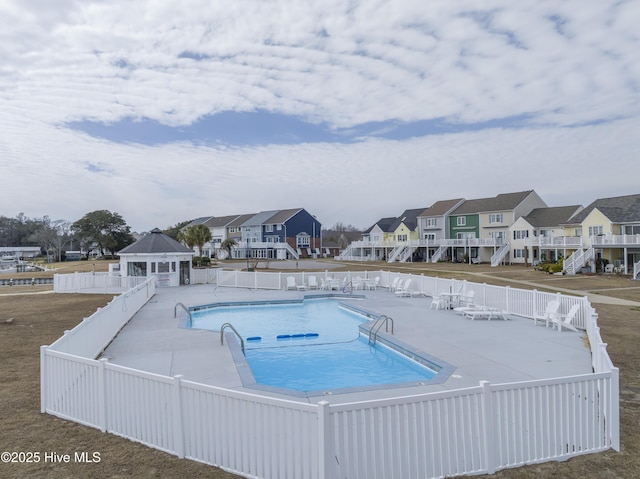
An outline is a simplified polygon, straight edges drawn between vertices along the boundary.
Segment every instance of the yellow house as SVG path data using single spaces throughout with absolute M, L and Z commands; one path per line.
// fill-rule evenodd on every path
M 594 271 L 609 273 L 618 272 L 629 274 L 640 269 L 640 194 L 598 199 L 568 221 L 564 228 L 568 235 L 573 232 L 575 236 L 581 236 L 583 240 L 582 247 L 575 251 L 572 258 L 566 258 L 565 267 L 569 264 L 571 268 L 566 271 L 574 273 L 588 263 Z M 579 257 L 580 261 L 575 263 L 571 261 Z

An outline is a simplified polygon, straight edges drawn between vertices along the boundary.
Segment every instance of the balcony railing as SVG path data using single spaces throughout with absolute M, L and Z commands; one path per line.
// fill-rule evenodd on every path
M 528 246 L 532 246 L 558 248 L 579 248 L 584 246 L 585 239 L 580 236 L 566 236 L 552 237 L 538 236 L 540 237 L 526 239 L 524 243 Z
M 527 246 L 534 246 L 546 248 L 571 248 L 598 247 L 613 247 L 640 246 L 640 235 L 600 235 L 598 236 L 582 237 L 570 236 L 548 237 L 543 237 L 531 238 L 524 241 Z
M 602 246 L 640 246 L 640 234 L 636 235 L 609 235 L 591 236 L 591 245 L 595 247 Z
M 468 238 L 464 239 L 439 239 L 429 240 L 423 239 L 419 240 L 397 241 L 354 241 L 349 244 L 353 248 L 395 248 L 399 246 L 422 247 L 430 247 L 437 248 L 441 246 L 462 247 L 477 247 L 482 246 L 486 247 L 501 246 L 507 242 L 506 238 Z

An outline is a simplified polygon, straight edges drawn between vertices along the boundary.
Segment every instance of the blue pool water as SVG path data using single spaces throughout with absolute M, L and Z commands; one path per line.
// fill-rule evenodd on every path
M 306 392 L 358 387 L 370 387 L 391 384 L 429 381 L 436 374 L 433 370 L 378 342 L 373 346 L 369 344 L 368 336 L 360 334 L 359 325 L 370 320 L 366 317 L 342 307 L 337 300 L 326 299 L 284 304 L 253 304 L 218 306 L 192 312 L 192 327 L 219 331 L 224 323 L 231 323 L 245 341 L 245 356 L 256 382 L 263 385 Z

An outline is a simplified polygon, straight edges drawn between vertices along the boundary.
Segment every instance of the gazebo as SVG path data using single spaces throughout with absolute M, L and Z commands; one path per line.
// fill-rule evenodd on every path
M 165 234 L 160 229 L 155 228 L 141 239 L 119 251 L 120 263 L 120 272 L 121 276 L 155 277 L 157 286 L 162 287 L 185 285 L 190 283 L 192 262 L 194 251 Z

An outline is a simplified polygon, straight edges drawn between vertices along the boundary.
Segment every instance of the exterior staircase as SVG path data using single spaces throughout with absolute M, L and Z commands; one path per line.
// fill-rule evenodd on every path
M 510 251 L 510 243 L 506 243 L 503 245 L 492 255 L 491 260 L 491 266 L 493 267 L 497 267 L 502 261 Z
M 434 253 L 431 258 L 431 262 L 433 263 L 437 263 L 442 257 L 445 251 L 447 250 L 448 246 L 442 245 L 438 247 L 438 248 Z
M 572 253 L 570 256 L 565 259 L 563 264 L 565 272 L 570 275 L 576 274 L 588 261 L 592 260 L 595 256 L 595 252 L 592 246 L 586 250 L 580 248 Z
M 391 252 L 387 260 L 388 263 L 392 263 L 395 262 L 398 257 L 407 246 L 408 245 L 403 244 L 395 247 Z
M 350 259 L 354 249 L 353 245 L 350 243 L 344 250 L 340 252 L 340 254 L 335 258 L 337 259 L 341 259 L 343 260 Z
M 415 246 L 407 246 L 402 252 L 399 258 L 399 262 L 403 263 L 407 261 L 413 254 L 416 251 L 417 247 Z

